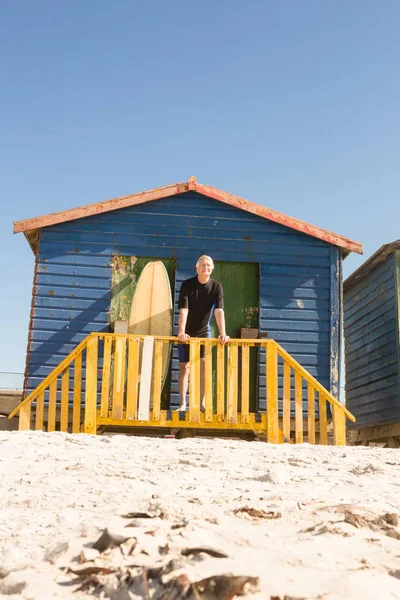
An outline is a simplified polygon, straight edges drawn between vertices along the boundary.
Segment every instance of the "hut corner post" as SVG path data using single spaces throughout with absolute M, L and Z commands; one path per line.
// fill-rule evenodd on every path
M 332 246 L 331 251 L 331 303 L 330 308 L 331 312 L 330 319 L 330 385 L 329 392 L 337 399 L 339 399 L 340 383 L 340 356 L 341 330 L 341 296 L 342 292 L 341 275 L 341 259 L 339 249 Z
M 399 379 L 398 380 L 398 389 L 400 389 L 400 249 L 397 249 L 394 255 L 394 266 L 396 275 L 395 278 L 395 284 L 397 307 L 397 359 Z

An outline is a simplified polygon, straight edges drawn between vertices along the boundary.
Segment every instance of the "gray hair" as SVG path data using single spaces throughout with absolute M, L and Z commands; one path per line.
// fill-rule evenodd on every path
M 206 261 L 210 261 L 212 265 L 212 268 L 214 268 L 214 263 L 211 257 L 206 255 L 202 255 L 197 261 L 196 266 L 196 268 L 198 268 L 202 262 Z

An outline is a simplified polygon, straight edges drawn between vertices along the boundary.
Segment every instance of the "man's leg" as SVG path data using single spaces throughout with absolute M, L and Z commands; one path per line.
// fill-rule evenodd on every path
M 179 367 L 179 380 L 178 378 L 180 401 L 180 406 L 179 411 L 186 411 L 186 398 L 189 380 L 190 364 L 189 362 L 180 362 Z

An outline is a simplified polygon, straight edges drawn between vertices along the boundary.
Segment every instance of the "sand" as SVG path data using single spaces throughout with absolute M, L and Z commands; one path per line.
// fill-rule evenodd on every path
M 0 598 L 13 596 L 31 600 L 102 597 L 117 600 L 148 598 L 208 600 L 237 597 L 231 592 L 210 592 L 216 582 L 222 585 L 234 581 L 247 599 L 291 598 L 369 600 L 400 599 L 400 529 L 397 525 L 400 485 L 400 450 L 349 446 L 345 448 L 280 445 L 235 440 L 191 438 L 182 440 L 126 436 L 96 436 L 33 432 L 0 432 L 1 471 L 0 554 Z M 100 552 L 92 547 L 106 529 L 115 539 L 115 546 Z M 250 578 L 244 586 L 241 580 L 217 578 L 226 574 Z M 72 573 L 87 568 L 86 576 Z M 206 585 L 197 583 L 213 577 Z

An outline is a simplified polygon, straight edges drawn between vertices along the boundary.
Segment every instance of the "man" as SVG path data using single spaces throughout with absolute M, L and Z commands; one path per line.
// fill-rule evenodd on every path
M 223 345 L 231 339 L 226 335 L 225 324 L 223 291 L 222 284 L 210 278 L 214 267 L 213 261 L 209 256 L 203 255 L 198 259 L 196 266 L 197 276 L 184 281 L 181 286 L 179 300 L 179 311 L 178 338 L 180 342 L 186 342 L 192 337 L 211 338 L 210 321 L 214 310 L 219 332 L 219 340 Z M 188 344 L 178 344 L 180 366 L 179 377 L 180 411 L 186 411 L 186 398 L 190 371 L 189 354 L 190 349 Z M 204 384 L 205 370 L 204 345 L 201 346 L 200 387 L 201 410 L 205 410 L 205 388 Z

